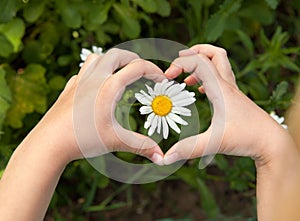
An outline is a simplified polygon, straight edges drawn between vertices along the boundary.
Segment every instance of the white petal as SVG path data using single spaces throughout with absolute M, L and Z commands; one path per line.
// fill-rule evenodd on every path
M 86 49 L 82 49 L 82 51 L 80 55 L 81 60 L 84 61 L 87 59 L 87 58 L 92 52 Z
M 162 86 L 163 85 L 169 82 L 168 79 L 165 79 L 161 81 Z
M 174 96 L 180 92 L 185 88 L 186 84 L 184 83 L 180 84 L 175 84 L 171 86 L 167 89 L 165 94 L 170 97 Z
M 148 121 L 147 120 L 144 124 L 144 128 L 147 129 L 151 126 L 151 123 Z
M 98 54 L 99 55 L 103 55 L 103 49 L 100 47 L 98 47 L 96 51 L 94 53 Z
M 159 116 L 157 115 L 156 114 L 152 122 L 150 129 L 148 130 L 148 134 L 149 136 L 153 135 L 154 132 L 157 126 L 158 122 L 158 120 Z
M 138 101 L 144 105 L 150 106 L 152 102 L 152 101 L 149 100 L 147 96 L 146 98 L 143 94 L 139 93 L 135 93 L 135 97 Z
M 172 100 L 172 104 L 175 106 L 186 106 L 191 104 L 195 102 L 197 100 L 194 98 L 188 98 L 186 99 L 181 100 L 177 101 L 175 101 L 173 102 Z
M 185 90 L 186 91 L 182 91 L 176 95 L 172 97 L 171 98 L 172 101 L 177 101 L 192 97 L 196 96 L 195 95 L 195 93 L 193 92 L 189 92 Z
M 152 88 L 146 84 L 145 85 L 148 90 L 148 92 L 152 98 L 156 96 L 155 95 L 154 92 Z
M 143 115 L 151 113 L 153 111 L 151 107 L 149 106 L 143 106 L 139 109 L 140 113 L 141 114 Z
M 168 124 L 167 123 L 165 117 L 162 117 L 162 122 L 163 134 L 163 138 L 166 139 L 168 138 L 169 130 Z
M 167 115 L 166 118 L 167 122 L 171 128 L 179 134 L 180 134 L 181 130 L 180 129 L 174 121 Z
M 92 53 L 89 49 L 83 48 L 82 47 L 81 53 L 87 55 L 88 55 Z
M 281 124 L 284 122 L 284 117 L 278 117 L 277 121 L 280 125 Z
M 166 94 L 166 90 L 175 82 L 173 81 L 169 81 L 171 82 L 168 82 L 164 84 L 163 85 L 161 89 L 161 94 L 165 95 Z
M 92 46 L 93 53 L 100 55 L 103 55 L 102 51 L 104 50 L 100 47 L 94 46 Z
M 157 133 L 160 134 L 162 125 L 161 124 L 162 119 L 160 116 L 158 119 L 157 129 Z
M 191 116 L 191 110 L 187 108 L 179 106 L 178 107 L 174 106 L 171 111 L 172 113 L 181 115 L 186 116 Z
M 92 46 L 92 49 L 93 53 L 97 53 L 98 48 L 96 47 L 98 46 Z
M 151 96 L 144 91 L 142 90 L 140 90 L 141 95 L 142 93 L 152 104 L 153 98 Z
M 154 113 L 150 113 L 152 114 L 148 115 L 147 119 L 144 125 L 144 128 L 147 129 L 151 126 L 152 123 L 155 116 L 155 114 Z
M 87 56 L 83 54 L 80 54 L 80 57 L 82 61 L 85 61 L 87 58 Z
M 154 86 L 154 94 L 157 95 L 161 95 L 161 89 L 162 83 L 156 83 Z
M 188 125 L 188 123 L 182 119 L 182 118 L 177 115 L 173 113 L 169 113 L 168 115 L 171 119 L 177 123 L 181 124 L 182 125 Z

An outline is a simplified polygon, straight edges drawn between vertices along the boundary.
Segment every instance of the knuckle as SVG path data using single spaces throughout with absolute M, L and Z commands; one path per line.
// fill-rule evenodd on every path
M 112 48 L 108 50 L 106 54 L 111 55 L 118 55 L 121 51 L 121 49 L 116 48 Z
M 227 56 L 227 51 L 223 48 L 218 48 L 218 53 L 222 56 L 228 57 Z
M 144 66 L 145 65 L 149 65 L 150 62 L 147 61 L 143 59 L 139 58 L 133 60 L 129 63 L 132 65 L 136 65 L 136 64 Z
M 86 60 L 87 63 L 89 63 L 100 57 L 99 55 L 93 53 L 89 55 L 88 56 Z

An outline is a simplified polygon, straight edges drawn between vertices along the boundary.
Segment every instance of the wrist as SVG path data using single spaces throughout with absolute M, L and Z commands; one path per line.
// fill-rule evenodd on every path
M 77 150 L 76 149 L 75 142 L 73 142 L 71 137 L 72 129 L 70 132 L 66 131 L 62 132 L 63 126 L 58 124 L 58 123 L 53 121 L 49 123 L 47 119 L 42 119 L 36 126 L 27 136 L 23 141 L 18 148 L 31 154 L 36 155 L 40 158 L 45 160 L 52 165 L 55 166 L 55 165 L 61 168 L 63 168 L 70 162 L 75 158 L 73 149 Z
M 273 141 L 264 146 L 266 152 L 269 151 L 268 154 L 263 155 L 255 161 L 257 169 L 257 202 L 258 218 L 263 221 L 266 220 L 278 221 L 285 220 L 300 220 L 297 206 L 300 202 L 300 155 L 296 146 L 293 140 L 290 136 L 287 131 L 283 130 L 282 133 L 275 135 Z

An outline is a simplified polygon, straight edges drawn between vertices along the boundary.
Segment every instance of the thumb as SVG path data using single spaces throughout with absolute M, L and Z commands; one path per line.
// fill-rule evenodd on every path
M 149 159 L 153 162 L 159 165 L 163 165 L 163 157 L 164 155 L 161 149 L 155 141 L 148 137 L 144 135 L 125 129 L 119 125 L 114 129 L 118 129 L 117 130 L 116 134 L 118 138 L 118 142 L 116 143 L 115 147 L 117 151 L 124 151 L 133 153 L 139 155 L 143 156 Z
M 196 135 L 188 137 L 179 141 L 170 148 L 167 152 L 164 157 L 164 163 L 165 165 L 169 165 L 177 161 L 191 159 L 214 153 L 213 148 L 209 150 L 211 133 L 209 129 L 203 133 Z

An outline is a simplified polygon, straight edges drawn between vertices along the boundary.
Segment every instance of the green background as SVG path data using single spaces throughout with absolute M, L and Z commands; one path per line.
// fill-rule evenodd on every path
M 258 0 L 170 0 L 22 0 L 0 0 L 0 173 L 1 175 L 11 154 L 18 144 L 34 126 L 53 103 L 70 77 L 78 72 L 79 68 L 81 47 L 90 49 L 94 45 L 107 49 L 126 40 L 147 37 L 165 38 L 190 46 L 200 43 L 209 43 L 226 48 L 240 89 L 267 112 L 274 111 L 282 117 L 291 103 L 297 83 L 299 71 L 300 35 L 300 1 Z M 199 159 L 189 161 L 177 172 L 163 181 L 142 185 L 130 185 L 118 183 L 101 175 L 83 160 L 71 163 L 65 170 L 54 196 L 46 216 L 46 220 L 158 220 L 162 221 L 185 220 L 256 220 L 255 207 L 255 169 L 252 159 L 217 155 L 214 164 L 203 170 L 198 169 Z M 204 96 L 197 94 L 197 105 L 202 131 L 208 127 L 211 114 L 209 105 Z M 146 132 L 143 128 L 143 119 L 134 117 L 138 115 L 138 109 L 132 111 L 129 117 L 131 128 L 142 133 Z M 128 161 L 147 161 L 126 153 L 118 153 L 119 157 Z M 133 97 L 133 91 L 127 90 L 120 102 L 126 102 Z M 177 140 L 177 135 L 172 133 L 170 139 L 165 143 L 166 147 Z M 197 90 L 191 86 L 190 90 Z

